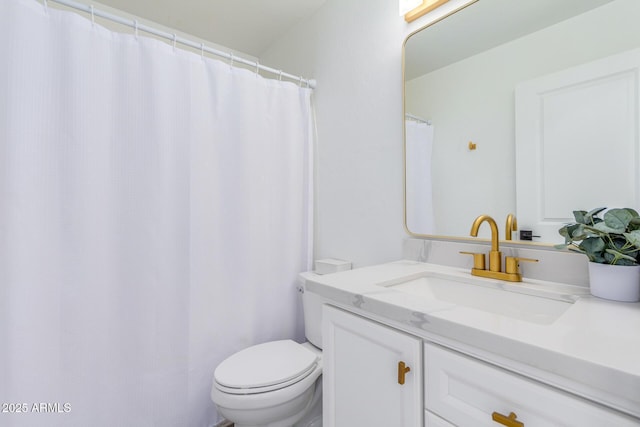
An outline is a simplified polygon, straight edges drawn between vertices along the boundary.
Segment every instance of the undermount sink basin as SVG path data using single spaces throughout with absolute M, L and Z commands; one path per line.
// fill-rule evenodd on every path
M 433 272 L 425 272 L 406 278 L 384 283 L 378 285 L 415 296 L 440 301 L 538 324 L 552 324 L 571 307 L 576 298 L 568 293 L 551 292 L 543 289 L 536 289 L 521 283 L 514 284 L 476 278 L 472 276 L 456 276 Z

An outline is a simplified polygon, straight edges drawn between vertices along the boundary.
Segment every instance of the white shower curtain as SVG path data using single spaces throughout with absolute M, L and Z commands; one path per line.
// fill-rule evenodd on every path
M 209 396 L 213 370 L 224 357 L 251 344 L 284 337 L 303 338 L 296 287 L 297 273 L 311 267 L 311 160 L 310 91 L 291 83 L 264 79 L 247 70 L 233 69 L 227 64 L 176 49 L 159 41 L 111 32 L 78 15 L 48 8 L 33 0 L 1 0 L 0 5 L 0 365 L 0 426 L 212 426 L 219 420 Z
M 405 120 L 406 156 L 406 221 L 409 231 L 421 234 L 436 234 L 434 220 L 433 197 L 432 170 L 433 125 L 413 120 Z

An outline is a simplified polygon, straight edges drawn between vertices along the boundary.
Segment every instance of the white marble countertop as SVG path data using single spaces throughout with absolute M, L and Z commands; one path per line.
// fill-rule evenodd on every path
M 471 276 L 468 270 L 412 261 L 399 261 L 332 274 L 307 276 L 307 291 L 312 292 L 359 313 L 388 321 L 390 325 L 435 341 L 440 338 L 460 349 L 475 356 L 622 411 L 640 418 L 640 303 L 623 303 L 607 301 L 590 296 L 586 288 L 525 279 L 521 283 L 513 284 Z M 497 286 L 533 295 L 554 294 L 553 299 L 572 302 L 560 317 L 549 323 L 543 324 L 423 296 L 418 296 L 379 285 L 430 272 L 440 273 L 472 280 L 481 285 Z

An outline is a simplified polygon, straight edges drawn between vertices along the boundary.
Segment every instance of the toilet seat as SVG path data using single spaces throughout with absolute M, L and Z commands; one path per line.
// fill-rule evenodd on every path
M 289 386 L 302 380 L 316 370 L 319 363 L 319 357 L 306 347 L 291 340 L 282 340 L 256 345 L 243 350 L 229 357 L 216 368 L 214 375 L 215 387 L 224 393 L 235 394 L 255 394 L 278 390 Z

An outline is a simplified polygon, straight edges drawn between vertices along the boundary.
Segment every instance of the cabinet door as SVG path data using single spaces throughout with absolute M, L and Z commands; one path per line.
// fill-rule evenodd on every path
M 357 426 L 378 427 L 422 427 L 423 408 L 422 401 L 422 347 L 420 339 L 336 308 L 329 306 L 324 306 L 323 314 L 323 426 L 328 427 L 353 427 Z M 399 371 L 402 375 L 401 362 L 409 369 L 404 375 L 404 384 L 400 384 Z
M 454 425 L 461 427 L 486 427 L 504 425 L 521 425 L 529 427 L 638 427 L 640 421 L 545 385 L 455 352 L 430 344 L 425 344 L 425 378 L 426 408 Z M 513 423 L 507 419 L 510 415 L 522 424 Z M 494 422 L 494 416 L 499 419 Z

